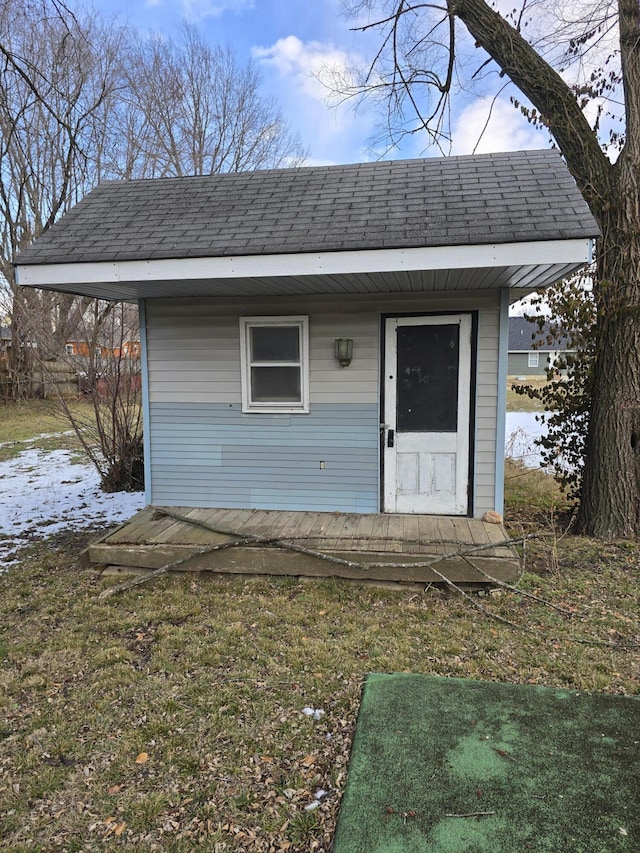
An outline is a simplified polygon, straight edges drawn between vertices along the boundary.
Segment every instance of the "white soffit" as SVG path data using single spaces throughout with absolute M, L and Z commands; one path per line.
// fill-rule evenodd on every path
M 537 242 L 399 249 L 204 258 L 189 258 L 137 261 L 118 260 L 92 263 L 17 265 L 18 284 L 116 299 L 157 296 L 186 295 L 190 292 L 220 294 L 232 288 L 238 293 L 238 285 L 252 279 L 260 280 L 263 293 L 265 280 L 305 279 L 305 292 L 327 292 L 327 281 L 336 277 L 360 281 L 360 287 L 329 287 L 329 291 L 368 292 L 360 278 L 387 273 L 404 273 L 414 284 L 408 290 L 432 289 L 415 285 L 415 272 L 426 271 L 441 271 L 451 282 L 457 271 L 486 269 L 484 286 L 472 283 L 471 287 L 544 286 L 590 261 L 592 256 L 592 241 L 588 239 Z M 458 289 L 465 277 L 463 273 L 457 286 L 449 284 L 445 289 Z M 293 292 L 301 292 L 294 286 L 281 288 Z M 494 277 L 490 269 L 503 272 Z M 309 279 L 317 278 L 317 288 Z M 511 273 L 505 282 L 505 270 Z M 183 287 L 189 281 L 191 288 Z

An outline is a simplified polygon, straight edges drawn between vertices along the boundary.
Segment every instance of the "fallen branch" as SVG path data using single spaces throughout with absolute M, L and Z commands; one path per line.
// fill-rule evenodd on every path
M 542 598 L 496 578 L 479 567 L 470 557 L 480 551 L 526 543 L 531 539 L 544 538 L 549 535 L 542 532 L 533 533 L 495 543 L 488 543 L 435 556 L 428 560 L 409 563 L 405 562 L 361 562 L 334 557 L 323 552 L 273 537 L 253 534 L 241 534 L 235 531 L 215 528 L 206 522 L 183 515 L 167 508 L 156 508 L 156 512 L 179 521 L 203 528 L 209 532 L 232 537 L 229 541 L 215 544 L 198 549 L 179 559 L 157 569 L 102 591 L 97 598 L 104 599 L 159 577 L 187 562 L 195 557 L 244 545 L 266 545 L 305 554 L 332 563 L 365 571 L 377 567 L 400 568 L 428 568 L 447 586 L 463 597 L 476 609 L 488 617 L 520 631 L 531 632 L 532 629 L 494 613 L 464 591 L 461 587 L 435 568 L 439 562 L 457 557 L 464 559 L 477 572 L 493 584 L 538 602 L 570 617 L 577 615 Z M 630 649 L 640 647 L 635 641 L 622 643 L 571 637 L 568 641 L 586 645 L 599 646 L 615 649 Z
M 282 539 L 249 533 L 243 534 L 233 530 L 215 527 L 207 522 L 184 515 L 169 508 L 159 507 L 154 511 L 180 522 L 199 527 L 215 534 L 232 537 L 229 542 L 218 543 L 208 546 L 144 575 L 134 578 L 100 593 L 99 598 L 106 598 L 146 582 L 164 574 L 195 557 L 244 545 L 267 545 L 317 558 L 333 564 L 366 572 L 373 568 L 428 568 L 443 582 L 470 601 L 472 605 L 488 616 L 513 627 L 520 627 L 506 619 L 495 615 L 475 601 L 456 584 L 433 567 L 439 563 L 455 557 L 462 557 L 486 550 L 515 545 L 540 535 L 531 533 L 514 540 L 506 539 L 497 543 L 487 543 L 447 552 L 424 561 L 408 562 L 390 562 L 380 561 L 364 562 L 344 559 Z
M 332 556 L 321 551 L 302 546 L 288 540 L 276 539 L 272 537 L 263 537 L 252 534 L 242 534 L 230 529 L 216 528 L 206 522 L 183 515 L 167 508 L 156 508 L 156 512 L 163 514 L 176 520 L 195 525 L 216 534 L 234 537 L 238 541 L 230 543 L 225 543 L 225 547 L 243 544 L 269 544 L 276 547 L 301 553 L 351 568 L 357 568 L 365 570 L 383 567 L 428 568 L 444 560 L 473 554 L 481 551 L 513 546 L 534 538 L 539 538 L 548 534 L 536 533 L 524 535 L 515 539 L 507 539 L 492 543 L 486 543 L 452 551 L 432 557 L 425 561 L 403 562 L 374 561 L 368 562 L 354 561 Z

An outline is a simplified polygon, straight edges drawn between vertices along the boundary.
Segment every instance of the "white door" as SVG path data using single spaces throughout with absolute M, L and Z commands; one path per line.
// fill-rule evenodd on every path
M 466 515 L 468 510 L 471 356 L 472 324 L 470 314 L 387 318 L 385 322 L 384 445 L 383 459 L 384 511 L 389 512 L 452 515 Z

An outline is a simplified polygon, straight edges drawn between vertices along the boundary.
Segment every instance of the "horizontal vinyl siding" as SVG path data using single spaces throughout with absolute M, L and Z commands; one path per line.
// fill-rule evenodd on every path
M 433 295 L 401 299 L 368 297 L 357 300 L 286 299 L 252 300 L 244 306 L 239 300 L 190 299 L 146 300 L 148 351 L 152 504 L 373 512 L 379 509 L 379 353 L 380 314 L 479 310 L 475 409 L 476 429 L 474 460 L 474 516 L 480 516 L 495 504 L 495 445 L 498 355 L 498 292 L 474 295 Z M 310 414 L 241 414 L 239 316 L 308 314 L 310 334 Z M 334 339 L 346 336 L 354 340 L 352 365 L 341 369 L 334 357 Z
M 152 459 L 152 503 L 191 506 L 217 506 L 233 508 L 322 510 L 374 512 L 378 510 L 378 406 L 351 404 L 336 406 L 316 405 L 310 415 L 243 415 L 239 405 L 193 404 L 187 407 L 153 402 L 150 407 Z
M 508 375 L 529 375 L 533 376 L 537 375 L 546 376 L 546 369 L 549 363 L 549 353 L 545 352 L 539 352 L 538 357 L 539 363 L 537 367 L 530 367 L 528 364 L 528 352 L 521 353 L 508 353 Z
M 199 300 L 190 313 L 184 311 L 182 304 L 174 306 L 163 300 L 159 306 L 148 300 L 147 306 L 150 400 L 157 402 L 213 403 L 232 404 L 241 403 L 239 320 L 241 314 L 221 315 L 216 311 L 214 300 Z M 373 314 L 338 316 L 331 314 L 310 314 L 310 403 L 334 404 L 343 401 L 378 404 L 378 316 Z M 334 340 L 340 336 L 354 339 L 353 363 L 349 368 L 341 368 L 334 356 Z M 249 314 L 257 309 L 250 305 L 244 314 Z M 277 314 L 293 313 L 283 308 Z

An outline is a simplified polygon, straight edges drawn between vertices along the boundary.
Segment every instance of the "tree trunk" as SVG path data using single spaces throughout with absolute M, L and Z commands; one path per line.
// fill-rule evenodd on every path
M 574 92 L 569 88 L 561 77 L 509 23 L 483 0 L 448 0 L 450 13 L 458 17 L 481 46 L 537 108 L 542 119 L 555 138 L 578 185 L 602 231 L 597 254 L 597 280 L 593 286 L 598 315 L 589 422 L 578 525 L 581 532 L 602 538 L 633 537 L 638 532 L 640 517 L 640 16 L 637 0 L 618 0 L 621 64 L 624 83 L 626 130 L 625 146 L 613 167 L 601 151 L 599 140 L 587 122 Z
M 624 148 L 611 170 L 609 201 L 592 210 L 598 219 L 603 235 L 597 252 L 597 280 L 594 287 L 598 317 L 596 329 L 596 348 L 592 380 L 590 418 L 578 527 L 581 532 L 603 538 L 634 537 L 640 529 L 640 11 L 637 0 L 618 0 L 621 64 L 624 82 L 626 133 Z
M 6 399 L 11 400 L 23 400 L 33 397 L 33 352 L 31 347 L 32 339 L 28 336 L 26 318 L 28 309 L 21 298 L 16 294 L 16 286 L 13 284 L 13 307 L 11 319 L 11 333 L 12 337 L 8 360 L 8 373 L 6 391 Z
M 595 355 L 592 378 L 590 418 L 580 507 L 577 521 L 579 532 L 603 538 L 632 537 L 637 534 L 640 516 L 640 165 L 627 151 L 616 165 L 612 179 L 612 200 L 599 217 L 603 235 L 597 258 L 597 279 L 594 290 L 598 312 Z

